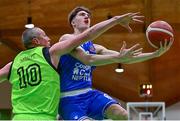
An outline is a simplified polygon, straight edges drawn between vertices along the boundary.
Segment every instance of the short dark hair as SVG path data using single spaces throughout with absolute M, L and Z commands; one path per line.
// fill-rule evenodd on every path
M 71 26 L 71 23 L 73 19 L 77 14 L 79 11 L 84 11 L 88 13 L 90 16 L 91 14 L 91 13 L 89 9 L 83 6 L 79 6 L 75 8 L 69 13 L 68 17 L 68 21 Z
M 37 27 L 33 27 L 35 28 L 30 28 L 25 30 L 22 35 L 22 41 L 25 47 L 28 48 L 29 48 L 29 47 L 31 44 L 33 38 L 39 37 L 39 34 L 38 29 L 41 29 Z

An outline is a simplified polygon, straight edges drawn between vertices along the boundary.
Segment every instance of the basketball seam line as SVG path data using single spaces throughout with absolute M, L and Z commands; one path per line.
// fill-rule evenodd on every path
M 158 28 L 150 28 L 146 30 L 148 31 L 146 32 L 149 32 L 149 30 L 160 31 L 164 32 L 172 36 L 173 38 L 173 36 L 172 32 L 170 32 L 167 30 L 162 29 Z

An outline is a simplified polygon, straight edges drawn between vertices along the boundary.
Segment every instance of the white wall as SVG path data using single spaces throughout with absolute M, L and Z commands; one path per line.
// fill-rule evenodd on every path
M 180 120 L 180 102 L 177 103 L 166 108 L 166 119 L 169 120 Z

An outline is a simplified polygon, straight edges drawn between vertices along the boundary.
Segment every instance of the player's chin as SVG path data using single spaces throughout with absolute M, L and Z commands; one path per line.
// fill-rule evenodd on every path
M 87 29 L 91 26 L 88 24 L 84 24 L 86 25 L 82 26 L 83 29 Z

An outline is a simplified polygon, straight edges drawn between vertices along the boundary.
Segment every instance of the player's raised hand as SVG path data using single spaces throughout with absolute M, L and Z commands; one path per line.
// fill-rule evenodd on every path
M 134 22 L 143 23 L 143 21 L 141 19 L 145 17 L 140 15 L 139 16 L 140 12 L 135 12 L 137 13 L 130 13 L 124 14 L 120 16 L 114 16 L 114 17 L 120 25 L 126 28 L 126 30 L 127 28 L 129 32 L 132 32 L 132 30 L 130 26 L 129 25 L 129 24 Z

